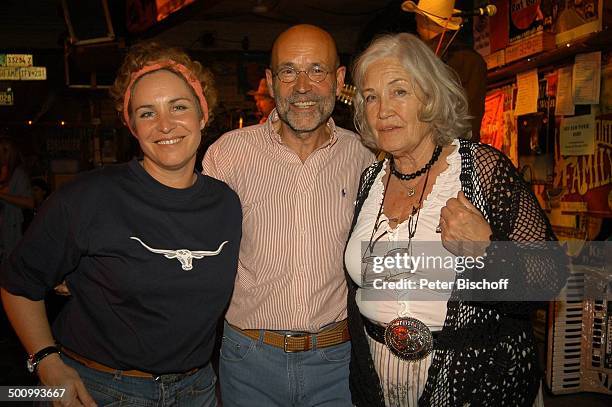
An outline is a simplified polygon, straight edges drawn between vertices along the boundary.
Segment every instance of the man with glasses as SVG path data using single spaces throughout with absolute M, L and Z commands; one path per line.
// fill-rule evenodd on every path
M 343 268 L 343 251 L 352 218 L 360 173 L 375 159 L 355 134 L 336 126 L 331 118 L 336 96 L 343 84 L 346 68 L 340 65 L 334 40 L 327 32 L 310 25 L 297 25 L 282 33 L 273 44 L 270 67 L 266 72 L 267 85 L 277 105 L 266 123 L 228 132 L 210 147 L 203 161 L 204 172 L 229 184 L 239 194 L 243 209 L 243 232 L 238 272 L 233 296 L 227 313 L 220 359 L 220 376 L 223 406 L 352 406 L 348 382 L 350 342 L 346 321 L 346 286 Z

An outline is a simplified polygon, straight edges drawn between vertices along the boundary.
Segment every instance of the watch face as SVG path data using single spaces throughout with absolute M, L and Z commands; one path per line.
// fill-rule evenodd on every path
M 31 358 L 28 358 L 26 364 L 27 369 L 30 373 L 34 373 L 35 370 L 35 366 L 32 361 Z

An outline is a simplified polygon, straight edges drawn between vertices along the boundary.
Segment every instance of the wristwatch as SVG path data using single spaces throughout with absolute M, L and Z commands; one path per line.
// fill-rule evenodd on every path
M 48 346 L 39 351 L 34 354 L 29 355 L 28 360 L 27 358 L 26 364 L 27 370 L 31 373 L 35 373 L 38 365 L 44 358 L 54 353 L 61 353 L 59 349 L 55 346 Z

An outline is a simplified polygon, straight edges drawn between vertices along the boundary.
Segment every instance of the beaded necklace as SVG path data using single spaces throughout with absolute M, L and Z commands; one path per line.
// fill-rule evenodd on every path
M 431 158 L 428 163 L 427 163 L 420 169 L 412 173 L 406 174 L 400 172 L 396 169 L 395 164 L 393 158 L 391 158 L 391 173 L 400 179 L 405 181 L 414 179 L 422 175 L 431 168 L 432 165 L 436 162 L 439 157 L 442 150 L 442 146 L 436 146 Z

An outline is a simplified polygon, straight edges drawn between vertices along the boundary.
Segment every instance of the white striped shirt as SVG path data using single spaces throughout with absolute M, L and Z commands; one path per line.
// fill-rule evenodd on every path
M 227 183 L 240 197 L 243 210 L 243 226 L 238 271 L 234 291 L 226 317 L 229 323 L 243 329 L 260 329 L 317 332 L 325 325 L 345 319 L 347 291 L 343 269 L 343 251 L 352 219 L 360 174 L 374 159 L 373 154 L 362 145 L 354 133 L 335 126 L 331 118 L 327 125 L 331 131 L 330 140 L 311 154 L 303 163 L 295 152 L 286 146 L 272 126 L 280 119 L 274 110 L 266 123 L 228 132 L 210 147 L 203 160 L 203 172 Z

